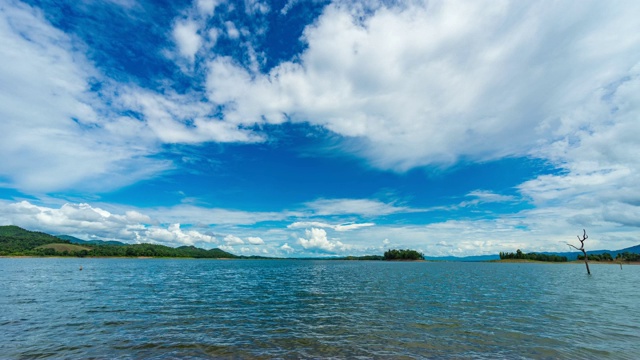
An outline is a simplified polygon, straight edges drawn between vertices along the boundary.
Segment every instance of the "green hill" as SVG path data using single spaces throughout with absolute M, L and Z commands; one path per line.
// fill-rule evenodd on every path
M 40 232 L 29 231 L 19 227 L 11 225 L 12 226 L 0 226 L 0 257 L 9 255 L 16 256 L 24 255 L 47 256 L 53 255 L 60 256 L 93 256 L 116 257 L 170 257 L 193 258 L 239 258 L 237 256 L 217 248 L 209 250 L 188 246 L 183 246 L 176 248 L 162 245 L 150 244 L 127 244 L 116 241 L 85 241 L 68 235 L 54 236 Z
M 45 233 L 39 232 L 29 231 L 14 225 L 10 225 L 8 226 L 0 226 L 0 255 L 29 255 L 29 252 L 40 246 L 50 244 L 59 243 L 70 244 L 70 242 L 66 241 Z

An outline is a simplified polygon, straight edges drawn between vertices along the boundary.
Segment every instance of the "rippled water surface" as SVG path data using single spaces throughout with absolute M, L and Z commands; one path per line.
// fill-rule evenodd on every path
M 636 359 L 640 351 L 640 266 L 591 265 L 593 275 L 587 277 L 584 266 L 572 264 L 522 264 L 269 260 L 222 260 L 0 258 L 0 358 L 112 358 L 135 359 L 204 358 L 502 358 L 510 359 L 605 358 Z

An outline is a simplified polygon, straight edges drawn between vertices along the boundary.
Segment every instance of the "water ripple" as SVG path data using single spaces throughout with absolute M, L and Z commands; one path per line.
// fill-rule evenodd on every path
M 171 359 L 242 358 L 254 359 L 344 358 L 367 359 L 383 358 L 492 359 L 563 359 L 586 358 L 632 359 L 640 350 L 640 327 L 634 316 L 640 312 L 638 283 L 640 279 L 640 267 L 592 266 L 593 276 L 585 276 L 583 268 L 574 265 L 351 262 L 340 261 L 244 261 L 126 259 L 0 259 L 0 351 L 3 357 L 24 359 L 71 358 Z

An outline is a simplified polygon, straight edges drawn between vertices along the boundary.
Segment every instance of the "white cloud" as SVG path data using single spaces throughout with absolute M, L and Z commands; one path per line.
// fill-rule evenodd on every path
M 191 211 L 178 216 L 140 210 L 97 207 L 87 204 L 63 204 L 58 207 L 38 206 L 26 201 L 16 202 L 0 202 L 0 224 L 14 224 L 28 229 L 55 234 L 66 234 L 85 239 L 117 240 L 141 243 L 159 243 L 171 246 L 190 245 L 207 248 L 218 246 L 233 253 L 235 246 L 248 244 L 261 246 L 247 248 L 252 249 L 249 253 L 258 254 L 263 248 L 274 254 L 293 254 L 295 249 L 287 244 L 281 245 L 285 240 L 293 237 L 301 248 L 297 255 L 311 255 L 319 253 L 327 253 L 347 255 L 370 254 L 380 254 L 390 247 L 416 249 L 430 256 L 496 254 L 501 251 L 514 251 L 519 248 L 525 251 L 566 251 L 566 242 L 575 239 L 575 235 L 585 227 L 589 236 L 588 248 L 614 250 L 636 245 L 640 234 L 638 221 L 640 213 L 637 205 L 617 201 L 606 203 L 601 207 L 583 206 L 585 201 L 581 199 L 566 206 L 547 206 L 541 209 L 531 209 L 490 219 L 470 220 L 451 220 L 422 225 L 380 225 L 363 227 L 350 233 L 347 240 L 331 238 L 324 229 L 313 226 L 314 222 L 294 222 L 285 229 L 272 229 L 236 227 L 231 224 L 214 227 L 227 233 L 232 232 L 237 235 L 217 236 L 209 231 L 200 230 L 208 228 L 207 224 L 182 226 L 177 220 L 190 218 Z M 301 237 L 296 232 L 303 224 L 310 226 Z M 263 234 L 264 238 L 255 235 Z
M 263 245 L 265 244 L 264 240 L 259 237 L 247 237 L 247 241 L 252 245 Z
M 284 5 L 280 11 L 280 14 L 285 15 L 301 1 L 299 0 L 288 0 L 286 4 Z
M 335 241 L 331 241 L 327 239 L 327 235 L 325 230 L 316 228 L 311 228 L 310 230 L 306 230 L 305 233 L 306 238 L 299 238 L 298 243 L 305 249 L 310 251 L 331 252 L 344 251 L 350 247 L 337 240 Z
M 232 39 L 238 39 L 240 35 L 240 33 L 233 22 L 231 21 L 226 21 L 225 24 L 227 36 Z
M 209 244 L 217 242 L 215 237 L 193 230 L 183 231 L 179 223 L 175 224 L 171 224 L 168 228 L 162 228 L 152 227 L 142 234 L 138 233 L 138 242 L 158 242 L 173 246 L 178 245 L 184 245 Z
M 170 91 L 164 94 L 160 94 L 136 88 L 123 89 L 120 95 L 120 100 L 124 108 L 136 111 L 144 115 L 147 126 L 163 143 L 199 143 L 208 141 L 225 142 L 254 142 L 263 141 L 261 137 L 248 130 L 240 129 L 238 125 L 217 119 L 210 116 L 213 109 L 211 104 L 197 100 L 195 95 L 191 94 L 183 95 L 174 93 Z
M 84 46 L 51 25 L 45 20 L 41 12 L 22 3 L 15 3 L 0 8 L 0 59 L 3 65 L 0 69 L 0 135 L 0 152 L 4 155 L 0 166 L 0 175 L 9 181 L 7 185 L 25 191 L 50 191 L 68 188 L 79 190 L 104 190 L 116 188 L 170 168 L 169 163 L 146 158 L 156 149 L 154 139 L 146 134 L 145 126 L 134 120 L 118 116 L 104 116 L 108 112 L 103 101 L 90 90 L 92 82 L 101 76 L 80 51 Z
M 479 160 L 526 155 L 567 127 L 573 131 L 584 122 L 566 123 L 566 116 L 604 88 L 627 77 L 640 56 L 640 26 L 636 20 L 638 2 L 620 2 L 613 5 L 595 1 L 584 4 L 578 12 L 569 3 L 543 2 L 522 4 L 518 2 L 412 2 L 401 7 L 379 7 L 366 16 L 345 4 L 327 6 L 318 20 L 306 28 L 304 38 L 309 46 L 296 62 L 284 62 L 265 75 L 254 77 L 237 65 L 226 63 L 225 72 L 215 72 L 217 59 L 213 61 L 208 81 L 213 100 L 234 103 L 225 114 L 230 121 L 258 122 L 264 116 L 267 121 L 278 121 L 278 114 L 286 114 L 290 119 L 322 125 L 341 135 L 358 140 L 359 146 L 349 147 L 379 167 L 403 170 L 426 164 L 450 164 L 462 157 Z M 217 81 L 228 82 L 232 73 L 234 91 L 221 97 Z
M 77 236 L 84 239 L 120 240 L 127 242 L 140 242 L 161 243 L 172 246 L 201 244 L 201 246 L 216 243 L 216 237 L 193 230 L 184 230 L 179 223 L 172 223 L 166 227 L 159 224 L 148 216 L 135 210 L 126 210 L 121 214 L 116 213 L 84 203 L 77 204 L 65 203 L 58 208 L 34 205 L 26 201 L 11 203 L 1 201 L 0 222 L 6 224 L 14 224 L 30 230 L 42 231 L 56 235 L 63 234 Z
M 474 199 L 468 201 L 464 201 L 458 205 L 463 207 L 468 206 L 474 206 L 483 203 L 493 203 L 512 202 L 517 201 L 516 197 L 507 195 L 503 195 L 495 193 L 490 191 L 482 190 L 474 190 L 466 195 L 466 196 Z
M 294 249 L 286 243 L 280 247 L 281 250 L 287 253 L 293 253 L 294 251 Z
M 218 248 L 224 251 L 234 254 L 236 253 L 236 251 L 233 246 L 225 245 L 220 245 Z
M 181 55 L 187 58 L 190 62 L 194 62 L 195 55 L 202 45 L 203 42 L 201 37 L 198 33 L 199 26 L 195 21 L 185 20 L 186 21 L 177 22 L 174 26 L 172 34 Z
M 269 2 L 257 0 L 245 0 L 245 10 L 247 14 L 252 15 L 257 13 L 262 14 L 266 14 L 270 11 L 270 7 L 268 3 Z
M 240 238 L 233 235 L 227 235 L 224 239 L 225 243 L 230 246 L 237 245 L 243 245 L 244 243 L 244 241 Z
M 214 15 L 215 8 L 216 8 L 219 2 L 216 0 L 196 0 L 196 6 L 202 16 L 211 17 Z
M 365 199 L 321 199 L 304 204 L 316 215 L 344 215 L 353 214 L 365 216 L 379 216 L 397 213 L 423 211 L 418 209 L 412 209 L 405 207 L 398 207 L 375 200 Z
M 307 228 L 311 227 L 322 228 L 329 228 L 340 232 L 353 230 L 361 228 L 366 227 L 374 226 L 374 223 L 351 223 L 334 225 L 326 223 L 314 221 L 303 221 L 299 222 L 294 222 L 286 227 L 291 229 L 302 228 Z

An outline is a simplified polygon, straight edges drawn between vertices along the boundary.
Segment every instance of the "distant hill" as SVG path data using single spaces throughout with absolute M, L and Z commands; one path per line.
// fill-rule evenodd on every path
M 61 239 L 66 240 L 73 244 L 84 245 L 106 245 L 123 246 L 128 244 L 119 241 L 111 240 L 105 240 L 107 241 L 99 240 L 85 240 L 75 237 L 68 235 L 57 235 L 56 237 Z
M 57 238 L 51 235 L 45 233 L 34 231 L 30 231 L 14 225 L 7 225 L 5 226 L 0 226 L 0 237 L 9 237 L 25 239 L 40 239 L 57 240 Z
M 127 244 L 117 241 L 87 241 L 67 235 L 53 236 L 45 233 L 26 230 L 17 226 L 0 226 L 0 256 L 13 255 L 48 256 L 52 255 L 61 256 L 94 256 L 117 257 L 181 257 L 204 258 L 238 258 L 238 256 L 224 251 L 218 248 L 207 250 L 190 246 L 183 246 L 176 248 L 154 244 Z
M 471 262 L 477 262 L 495 260 L 499 260 L 499 255 L 480 255 L 476 256 L 459 257 L 451 256 L 436 257 L 428 256 L 424 256 L 425 260 L 438 261 L 448 261 Z

